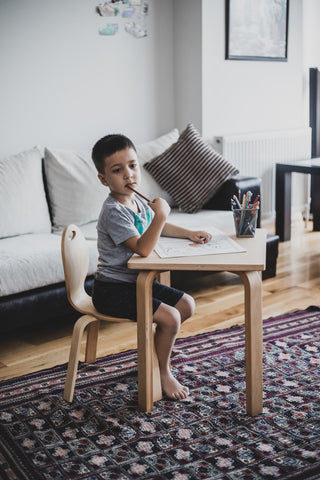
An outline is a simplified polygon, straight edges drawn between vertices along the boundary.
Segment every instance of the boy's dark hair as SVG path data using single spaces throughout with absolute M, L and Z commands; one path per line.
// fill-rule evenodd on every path
M 92 159 L 98 172 L 102 174 L 104 173 L 104 162 L 105 158 L 110 156 L 118 151 L 129 148 L 136 149 L 132 141 L 127 137 L 121 134 L 111 134 L 104 137 L 97 141 L 92 150 Z

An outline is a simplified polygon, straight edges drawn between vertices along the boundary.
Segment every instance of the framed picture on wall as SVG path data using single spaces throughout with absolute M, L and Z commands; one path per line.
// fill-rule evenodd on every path
M 231 60 L 252 60 L 275 61 L 287 61 L 288 20 L 289 12 L 289 0 L 226 0 L 226 54 L 225 58 Z

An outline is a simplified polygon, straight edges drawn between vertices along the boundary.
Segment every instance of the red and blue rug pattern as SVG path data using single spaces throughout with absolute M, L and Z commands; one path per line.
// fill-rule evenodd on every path
M 189 386 L 190 395 L 185 401 L 171 401 L 167 399 L 157 402 L 152 413 L 147 414 L 137 410 L 137 358 L 135 350 L 102 358 L 94 364 L 80 364 L 73 404 L 65 402 L 62 397 L 66 371 L 65 365 L 9 380 L 0 382 L 0 479 L 89 480 L 130 480 L 134 479 L 195 480 L 203 479 L 232 480 L 288 479 L 295 480 L 320 479 L 320 312 L 317 307 L 264 320 L 264 412 L 253 418 L 245 413 L 244 326 L 238 326 L 177 341 L 172 363 L 175 374 L 181 382 Z

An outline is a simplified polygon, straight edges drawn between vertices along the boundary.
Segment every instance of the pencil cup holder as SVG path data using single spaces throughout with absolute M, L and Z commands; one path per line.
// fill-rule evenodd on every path
M 247 238 L 254 237 L 256 229 L 257 224 L 258 212 L 258 208 L 253 208 L 251 209 L 233 209 L 233 214 L 236 232 L 237 237 Z

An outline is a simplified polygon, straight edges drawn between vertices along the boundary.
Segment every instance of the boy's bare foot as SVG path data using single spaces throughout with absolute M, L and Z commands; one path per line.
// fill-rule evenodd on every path
M 175 379 L 171 373 L 170 371 L 169 373 L 161 374 L 161 381 L 162 389 L 166 396 L 172 399 L 176 400 L 183 399 L 187 398 L 189 394 L 189 388 L 182 385 Z

